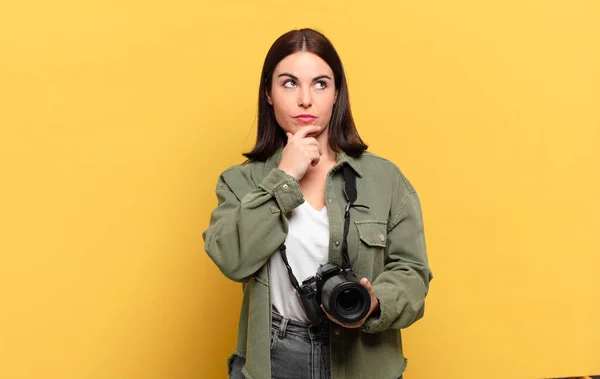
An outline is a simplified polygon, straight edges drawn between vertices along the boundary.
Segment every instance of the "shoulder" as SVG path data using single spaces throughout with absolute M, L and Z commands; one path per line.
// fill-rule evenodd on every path
M 217 186 L 217 189 L 229 189 L 235 192 L 239 191 L 243 191 L 246 189 L 255 189 L 262 179 L 264 172 L 265 162 L 247 160 L 241 163 L 231 166 L 221 172 Z
M 397 165 L 392 161 L 374 153 L 365 150 L 357 159 L 365 176 L 375 176 L 377 180 L 383 180 L 387 179 L 393 181 L 395 185 L 402 187 L 409 193 L 415 193 L 416 191 L 412 184 Z

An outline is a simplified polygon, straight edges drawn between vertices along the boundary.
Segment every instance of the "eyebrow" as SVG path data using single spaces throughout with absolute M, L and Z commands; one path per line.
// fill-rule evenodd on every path
M 287 76 L 297 81 L 300 79 L 296 76 L 292 74 L 288 73 L 283 73 L 278 75 L 278 77 L 280 77 Z M 317 81 L 321 79 L 327 79 L 332 80 L 330 76 L 326 75 L 320 75 L 312 79 L 313 82 Z

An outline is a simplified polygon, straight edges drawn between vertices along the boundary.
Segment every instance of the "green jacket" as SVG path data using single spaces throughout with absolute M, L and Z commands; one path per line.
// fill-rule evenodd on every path
M 347 164 L 357 173 L 358 198 L 356 204 L 367 205 L 370 209 L 352 208 L 350 218 L 351 226 L 348 236 L 348 249 L 353 270 L 358 278 L 365 277 L 371 281 L 375 294 L 380 302 L 380 314 L 369 318 L 359 330 L 333 326 L 330 333 L 331 361 L 331 379 L 396 379 L 402 374 L 406 366 L 399 329 L 406 328 L 423 316 L 425 299 L 432 276 L 427 259 L 422 217 L 419 199 L 413 187 L 393 163 L 366 151 L 356 159 L 340 151 L 335 165 L 327 175 L 325 194 L 330 230 L 329 261 L 341 265 L 345 199 L 341 166 Z M 209 228 L 203 233 L 206 251 L 224 275 L 232 280 L 243 283 L 243 298 L 235 354 L 246 358 L 246 365 L 243 371 L 247 379 L 270 379 L 271 297 L 269 282 L 269 258 L 285 240 L 288 228 L 287 214 L 304 201 L 298 181 L 277 168 L 281 155 L 281 148 L 265 162 L 252 161 L 229 168 L 222 173 L 216 187 L 218 205 L 211 215 Z

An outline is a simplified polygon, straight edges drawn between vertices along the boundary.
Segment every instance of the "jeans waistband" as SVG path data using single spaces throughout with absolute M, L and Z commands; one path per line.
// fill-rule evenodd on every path
M 295 320 L 290 319 L 281 315 L 274 309 L 272 309 L 272 327 L 282 339 L 286 333 L 290 333 L 309 339 L 327 339 L 329 336 L 329 321 L 325 320 L 315 325 L 308 324 Z

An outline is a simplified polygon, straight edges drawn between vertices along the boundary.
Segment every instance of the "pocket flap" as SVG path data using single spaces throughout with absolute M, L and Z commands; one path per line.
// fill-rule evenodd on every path
M 370 246 L 374 246 L 385 247 L 387 239 L 387 221 L 370 220 L 368 221 L 355 221 L 355 225 L 357 226 L 359 237 L 364 243 Z

